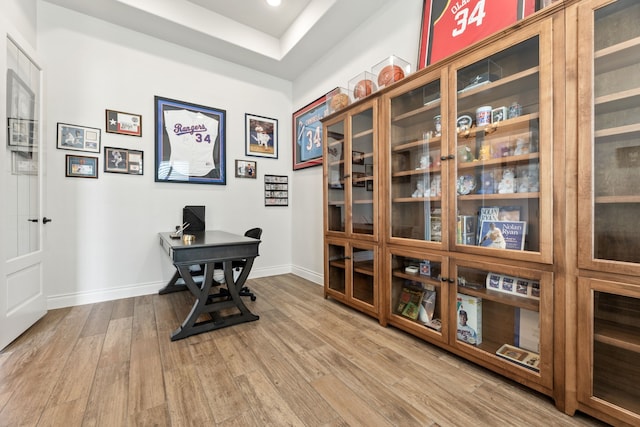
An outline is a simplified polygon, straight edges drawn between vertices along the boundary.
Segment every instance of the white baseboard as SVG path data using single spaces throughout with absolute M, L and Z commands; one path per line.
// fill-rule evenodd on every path
M 162 287 L 166 285 L 166 281 L 140 284 L 135 284 L 114 288 L 108 288 L 67 294 L 51 295 L 47 297 L 47 310 L 96 303 L 157 293 Z M 249 279 L 292 273 L 318 284 L 323 284 L 323 279 L 321 275 L 311 271 L 289 265 L 284 266 L 252 269 Z

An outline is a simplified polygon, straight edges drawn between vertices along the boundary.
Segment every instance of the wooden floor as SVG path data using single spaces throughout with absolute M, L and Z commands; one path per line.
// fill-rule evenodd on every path
M 291 274 L 247 281 L 259 298 L 247 304 L 260 320 L 171 342 L 168 335 L 181 323 L 192 302 L 188 293 L 153 295 L 49 311 L 47 315 L 0 354 L 0 424 L 4 426 L 124 426 L 128 425 L 183 426 L 599 426 L 604 425 L 581 414 L 571 418 L 556 409 L 549 399 L 399 331 L 379 326 L 377 321 L 322 297 L 322 288 Z

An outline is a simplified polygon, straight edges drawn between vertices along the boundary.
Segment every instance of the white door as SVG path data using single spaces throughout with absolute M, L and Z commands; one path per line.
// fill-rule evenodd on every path
M 0 119 L 8 130 L 0 133 L 0 197 L 2 201 L 0 211 L 0 232 L 2 244 L 0 248 L 0 349 L 4 348 L 46 313 L 46 301 L 43 286 L 43 228 L 48 220 L 43 222 L 43 178 L 42 167 L 44 163 L 41 126 L 41 70 L 33 60 L 34 56 L 27 51 L 19 41 L 5 30 L 1 32 L 4 45 L 0 45 L 0 76 L 5 77 L 0 86 Z

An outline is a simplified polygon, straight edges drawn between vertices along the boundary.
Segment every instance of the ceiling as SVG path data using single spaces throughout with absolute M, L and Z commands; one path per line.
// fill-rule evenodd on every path
M 288 80 L 292 81 L 371 16 L 384 4 L 393 0 L 282 0 L 282 4 L 275 8 L 268 6 L 265 0 L 45 0 L 45 1 L 170 42 Z

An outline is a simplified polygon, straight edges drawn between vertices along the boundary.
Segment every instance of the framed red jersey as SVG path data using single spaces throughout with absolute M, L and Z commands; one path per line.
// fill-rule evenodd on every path
M 424 4 L 419 55 L 417 68 L 421 69 L 446 57 L 504 28 L 529 15 L 535 11 L 535 0 L 425 0 Z

